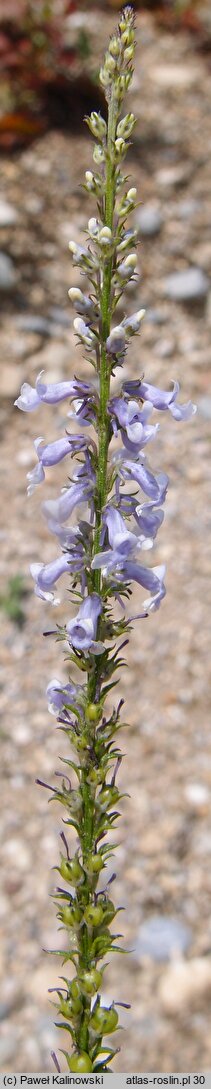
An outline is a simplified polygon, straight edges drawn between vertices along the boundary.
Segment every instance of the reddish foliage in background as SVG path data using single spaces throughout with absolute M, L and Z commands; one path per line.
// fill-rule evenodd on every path
M 0 147 L 11 146 L 31 139 L 48 126 L 48 113 L 46 95 L 49 88 L 62 87 L 70 80 L 74 63 L 77 58 L 77 40 L 69 45 L 67 37 L 67 21 L 69 16 L 77 10 L 76 0 L 60 0 L 59 6 L 55 0 L 18 0 L 18 9 L 16 0 L 8 0 L 5 7 L 5 0 L 0 0 L 0 64 L 1 82 L 6 89 L 6 99 L 9 103 L 9 109 L 4 107 L 0 121 Z

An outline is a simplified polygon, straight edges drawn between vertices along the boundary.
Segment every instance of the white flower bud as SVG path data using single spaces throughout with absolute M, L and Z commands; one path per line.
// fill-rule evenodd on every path
M 95 335 L 85 323 L 82 318 L 79 317 L 74 319 L 73 325 L 76 333 L 84 345 L 89 348 L 93 348 L 96 343 L 96 339 Z
M 91 117 L 86 118 L 87 123 L 90 130 L 94 136 L 101 140 L 106 134 L 107 130 L 107 126 L 105 121 L 98 112 L 93 111 L 90 116 Z
M 99 74 L 99 80 L 103 87 L 108 87 L 110 84 L 110 76 L 108 72 L 106 71 L 105 66 L 101 68 Z
M 117 127 L 117 137 L 121 137 L 124 139 L 128 139 L 131 134 L 132 133 L 135 122 L 135 118 L 133 113 L 128 113 L 125 117 L 121 119 Z
M 137 257 L 135 253 L 131 253 L 133 254 L 128 255 L 124 262 L 119 265 L 117 270 L 118 274 L 123 280 L 125 279 L 129 280 L 135 269 L 137 262 Z
M 89 190 L 89 191 L 93 191 L 95 189 L 94 180 L 94 176 L 92 172 L 90 171 L 86 171 L 85 173 L 86 185 Z
M 112 233 L 110 228 L 106 226 L 105 226 L 99 231 L 98 240 L 99 244 L 100 244 L 104 246 L 110 246 L 112 242 Z
M 89 232 L 92 237 L 97 237 L 99 229 L 99 224 L 95 217 L 91 217 L 88 222 L 88 228 Z
M 123 235 L 122 240 L 118 245 L 117 249 L 118 253 L 124 252 L 130 245 L 130 244 L 135 243 L 137 235 L 137 231 L 134 229 L 128 229 Z
M 75 255 L 77 251 L 78 247 L 76 243 L 75 242 L 71 240 L 70 242 L 69 240 L 69 248 L 72 254 Z
M 134 203 L 136 199 L 137 193 L 137 189 L 134 187 L 129 189 L 126 196 L 127 196 L 127 200 L 131 203 Z
M 124 319 L 122 323 L 127 334 L 134 334 L 138 332 L 140 328 L 141 323 L 145 315 L 145 309 L 141 309 L 141 310 Z
M 121 157 L 126 151 L 126 144 L 123 138 L 120 137 L 115 140 L 115 150 L 118 157 Z
M 76 310 L 80 315 L 84 315 L 94 320 L 97 315 L 97 311 L 95 306 L 91 299 L 87 295 L 83 294 L 81 290 L 73 287 L 68 290 L 68 295 Z
M 107 72 L 112 76 L 116 69 L 116 61 L 114 57 L 112 56 L 110 52 L 106 54 L 105 61 L 105 68 Z
M 135 268 L 137 263 L 137 254 L 135 253 L 131 253 L 125 258 L 125 262 L 124 262 L 126 267 L 131 267 Z
M 101 145 L 97 144 L 94 147 L 93 153 L 93 157 L 94 161 L 97 165 L 99 165 L 105 161 L 105 153 Z
M 69 243 L 69 248 L 73 256 L 73 263 L 77 264 L 82 267 L 87 265 L 87 263 L 89 260 L 89 255 L 87 250 L 83 247 L 78 245 L 73 241 L 71 240 Z
M 125 332 L 122 325 L 114 327 L 106 341 L 106 347 L 109 354 L 115 355 L 123 352 L 125 348 Z

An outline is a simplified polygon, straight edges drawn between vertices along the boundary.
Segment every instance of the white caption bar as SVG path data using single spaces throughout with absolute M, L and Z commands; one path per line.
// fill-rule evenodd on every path
M 4 1086 L 9 1087 L 15 1087 L 15 1089 L 28 1089 L 28 1087 L 47 1086 L 52 1089 L 57 1086 L 67 1087 L 78 1086 L 102 1086 L 106 1089 L 111 1088 L 110 1074 L 96 1073 L 89 1074 L 65 1073 L 39 1073 L 35 1074 L 29 1073 L 7 1073 L 0 1074 L 0 1089 Z M 125 1089 L 129 1086 L 143 1086 L 141 1087 L 153 1086 L 158 1089 L 166 1086 L 170 1089 L 179 1086 L 192 1089 L 203 1087 L 206 1089 L 211 1089 L 211 1071 L 209 1072 L 200 1072 L 190 1073 L 186 1072 L 176 1073 L 150 1073 L 146 1072 L 138 1073 L 112 1073 L 114 1089 Z

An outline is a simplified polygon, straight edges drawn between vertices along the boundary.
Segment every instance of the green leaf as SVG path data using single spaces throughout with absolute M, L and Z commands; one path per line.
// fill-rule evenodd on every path
M 80 769 L 78 765 L 73 761 L 64 757 L 60 757 L 59 759 L 64 763 L 69 766 L 72 767 L 76 774 L 78 778 L 78 779 L 80 783 Z

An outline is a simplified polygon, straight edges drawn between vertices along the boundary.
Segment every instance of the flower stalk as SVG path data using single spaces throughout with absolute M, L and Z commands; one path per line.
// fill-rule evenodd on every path
M 58 785 L 49 787 L 52 799 L 59 802 L 65 811 L 58 884 L 55 894 L 59 922 L 67 935 L 67 951 L 55 951 L 72 970 L 56 990 L 58 1024 L 72 1041 L 73 1049 L 64 1051 L 68 1068 L 76 1073 L 107 1071 L 117 1051 L 106 1040 L 118 1027 L 118 1013 L 114 1001 L 107 1009 L 101 999 L 105 959 L 118 945 L 119 934 L 111 928 L 118 912 L 109 892 L 114 876 L 106 880 L 106 863 L 115 850 L 111 836 L 119 815 L 120 794 L 116 779 L 122 756 L 117 744 L 122 700 L 108 714 L 105 702 L 116 684 L 115 674 L 124 663 L 122 652 L 128 641 L 132 618 L 127 616 L 127 604 L 134 581 L 148 592 L 137 618 L 145 617 L 159 606 L 165 594 L 164 567 L 150 567 L 144 563 L 145 552 L 152 548 L 164 516 L 162 506 L 165 500 L 168 478 L 160 469 L 152 473 L 146 457 L 145 446 L 156 437 L 158 423 L 151 423 L 151 412 L 169 411 L 175 421 L 190 419 L 196 406 L 177 404 L 178 383 L 169 391 L 160 390 L 141 378 L 122 383 L 118 392 L 113 396 L 111 385 L 113 376 L 122 365 L 133 336 L 139 333 L 144 313 L 142 308 L 113 327 L 112 320 L 116 307 L 136 269 L 136 232 L 127 223 L 127 217 L 136 205 L 136 189 L 126 189 L 127 180 L 121 169 L 135 121 L 132 112 L 121 118 L 122 101 L 132 78 L 134 47 L 134 16 L 131 7 L 126 7 L 121 14 L 117 31 L 111 38 L 100 75 L 108 106 L 108 122 L 95 112 L 86 120 L 95 139 L 93 157 L 96 170 L 86 172 L 85 189 L 96 197 L 99 218 L 89 219 L 87 246 L 69 242 L 73 262 L 90 283 L 89 295 L 77 287 L 70 289 L 69 295 L 76 312 L 74 329 L 88 361 L 95 369 L 95 383 L 73 380 L 49 384 L 39 375 L 34 389 L 25 382 L 16 404 L 23 411 L 32 411 L 44 404 L 56 404 L 67 399 L 74 407 L 67 415 L 80 425 L 80 433 L 72 434 L 67 429 L 63 437 L 43 445 L 39 437 L 35 441 L 38 464 L 28 475 L 28 494 L 45 479 L 45 466 L 52 466 L 67 457 L 77 459 L 72 478 L 58 498 L 43 503 L 43 513 L 62 553 L 47 564 L 33 562 L 31 570 L 37 596 L 55 604 L 55 587 L 60 577 L 70 575 L 77 612 L 55 631 L 58 641 L 64 641 L 71 673 L 65 685 L 55 678 L 47 686 L 48 705 L 70 745 L 72 755 L 64 759 L 65 773 Z M 77 838 L 75 853 L 71 856 L 66 832 L 69 828 Z M 83 505 L 84 512 L 77 525 L 68 524 L 73 512 Z M 72 663 L 79 671 L 80 683 L 75 683 L 71 676 Z M 110 447 L 113 436 L 122 442 L 113 455 Z M 113 603 L 121 610 L 118 619 L 114 619 Z M 94 428 L 94 439 L 90 436 L 89 427 Z

